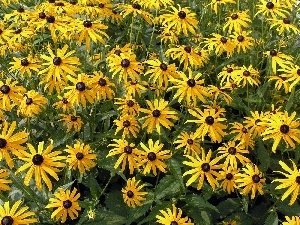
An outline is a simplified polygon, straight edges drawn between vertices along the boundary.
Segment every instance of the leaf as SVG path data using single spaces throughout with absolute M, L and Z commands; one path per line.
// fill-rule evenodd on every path
M 191 195 L 193 196 L 188 196 L 186 199 L 186 203 L 194 208 L 195 208 L 200 211 L 201 210 L 210 210 L 214 211 L 218 213 L 219 211 L 218 209 L 207 201 L 205 199 L 198 195 Z
M 146 213 L 150 208 L 152 204 L 152 202 L 146 204 L 144 204 L 141 206 L 134 208 L 130 209 L 130 214 L 129 212 L 127 224 L 130 224 L 140 217 L 146 214 Z
M 185 187 L 183 182 L 181 168 L 180 164 L 177 160 L 173 159 L 170 159 L 169 162 L 169 170 L 171 173 L 176 179 L 180 185 L 182 191 L 186 190 L 185 189 Z
M 173 195 L 178 192 L 180 191 L 180 185 L 179 183 L 174 176 L 170 175 L 167 175 L 163 178 L 162 178 L 157 186 L 155 193 L 155 197 L 156 199 L 160 199 L 164 198 L 164 197 L 169 195 Z
M 95 176 L 90 176 L 88 186 L 90 188 L 91 194 L 94 199 L 98 199 L 100 197 L 101 189 L 97 181 L 94 177 Z
M 259 169 L 264 172 L 269 168 L 270 162 L 270 156 L 269 152 L 265 147 L 263 141 L 260 139 L 258 139 L 257 144 L 258 142 L 257 155 L 258 153 L 258 158 L 261 164 L 260 163 Z
M 138 223 L 138 225 L 146 224 L 150 224 L 147 222 L 151 221 L 155 221 L 157 215 L 161 215 L 160 210 L 166 210 L 166 208 L 168 208 L 172 209 L 171 202 L 167 201 L 169 202 L 164 202 L 160 204 L 158 204 L 154 207 L 151 210 L 151 211 L 147 217 Z
M 206 211 L 201 211 L 201 216 L 203 219 L 206 225 L 210 225 L 211 224 L 209 215 L 208 214 Z
M 279 219 L 278 221 L 278 216 L 276 212 L 269 214 L 264 224 L 265 225 L 278 225 Z
M 234 212 L 240 208 L 242 206 L 239 203 L 239 199 L 235 198 L 230 198 L 228 199 L 227 199 L 218 204 L 217 208 L 219 211 L 219 216 L 221 219 L 224 218 L 230 214 Z
M 286 106 L 285 110 L 286 108 L 286 111 L 289 111 L 294 103 L 295 89 L 294 87 L 291 92 L 290 97 L 289 96 Z

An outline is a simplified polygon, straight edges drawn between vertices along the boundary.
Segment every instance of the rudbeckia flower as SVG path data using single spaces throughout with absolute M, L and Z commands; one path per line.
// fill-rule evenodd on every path
M 252 150 L 254 146 L 254 142 L 253 138 L 252 133 L 249 132 L 248 128 L 243 125 L 244 124 L 237 122 L 232 123 L 230 124 L 232 125 L 230 134 L 234 134 L 234 136 L 233 140 L 236 141 L 240 141 L 241 144 L 247 149 L 250 147 Z
M 217 76 L 220 81 L 220 84 L 223 85 L 231 81 L 232 80 L 236 80 L 236 76 L 238 75 L 239 71 L 239 67 L 234 65 L 233 63 L 222 68 L 222 70 Z
M 237 187 L 236 182 L 235 184 L 236 179 L 235 175 L 239 172 L 238 171 L 235 167 L 228 166 L 230 167 L 225 166 L 221 172 L 220 170 L 220 175 L 218 178 L 218 180 L 222 180 L 221 186 L 222 186 L 224 191 L 227 191 L 228 194 L 230 194 L 234 192 L 234 191 Z
M 74 113 L 72 114 L 66 114 L 68 115 L 62 114 L 60 114 L 58 115 L 64 117 L 58 121 L 63 121 L 63 123 L 66 127 L 67 125 L 67 134 L 73 127 L 75 131 L 78 132 L 80 131 L 83 124 L 83 123 L 80 116 L 79 116 Z
M 34 29 L 24 26 L 22 27 L 15 27 L 15 30 L 13 32 L 11 37 L 8 41 L 8 43 L 18 44 L 19 42 L 20 44 L 24 42 L 24 41 L 28 41 L 34 34 Z
M 173 203 L 172 206 L 172 212 L 170 208 L 165 209 L 167 210 L 162 210 L 158 211 L 162 214 L 156 216 L 156 222 L 163 225 L 194 225 L 188 217 L 182 217 L 182 211 L 180 208 L 176 208 L 176 207 Z
M 115 87 L 115 85 L 106 75 L 105 77 L 101 71 L 94 71 L 94 73 L 90 80 L 91 91 L 94 93 L 96 93 L 96 99 L 99 100 L 113 99 L 113 98 L 115 94 L 114 90 L 111 88 Z
M 211 5 L 211 9 L 214 10 L 217 15 L 218 13 L 218 6 L 219 8 L 222 4 L 225 5 L 231 3 L 236 4 L 236 1 L 234 0 L 212 0 L 210 4 L 208 5 Z
M 30 208 L 26 206 L 24 207 L 19 208 L 19 207 L 22 203 L 21 199 L 20 201 L 15 202 L 11 208 L 9 202 L 4 202 L 4 204 L 0 206 L 0 214 L 1 224 L 6 225 L 21 225 L 25 224 L 27 225 L 31 224 L 36 223 L 38 222 L 36 218 L 35 217 L 35 213 L 27 210 Z
M 130 173 L 130 174 L 134 174 L 134 169 L 136 169 L 139 167 L 140 157 L 142 151 L 136 148 L 134 143 L 130 143 L 127 141 L 123 139 L 114 139 L 112 140 L 116 143 L 110 144 L 109 143 L 108 147 L 113 147 L 115 148 L 111 149 L 106 157 L 117 155 L 120 155 L 114 166 L 115 170 L 122 162 L 121 171 L 122 173 L 125 169 L 127 163 L 128 161 L 128 165 Z
M 147 120 L 143 123 L 142 128 L 148 127 L 146 132 L 150 133 L 153 132 L 155 126 L 157 131 L 160 135 L 161 131 L 161 125 L 167 128 L 167 129 L 171 129 L 172 128 L 170 127 L 175 125 L 168 119 L 178 120 L 179 118 L 175 115 L 178 114 L 174 111 L 170 110 L 170 108 L 166 105 L 168 105 L 168 101 L 164 101 L 163 99 L 155 99 L 153 103 L 149 102 L 151 101 L 146 100 L 146 102 L 150 108 L 150 110 L 141 108 L 140 111 L 149 115 L 146 116 L 141 118 L 141 120 L 145 119 Z
M 13 121 L 10 126 L 7 122 L 5 122 L 3 127 L 2 132 L 0 135 L 0 159 L 1 161 L 3 157 L 6 160 L 7 164 L 11 170 L 14 167 L 13 162 L 10 156 L 9 151 L 13 154 L 15 155 L 18 153 L 22 154 L 24 152 L 25 148 L 26 147 L 20 146 L 24 143 L 27 142 L 29 134 L 24 131 L 13 134 L 14 131 L 16 127 L 16 121 Z
M 124 202 L 130 207 L 134 208 L 137 206 L 141 206 L 143 201 L 147 199 L 144 197 L 143 196 L 149 193 L 141 191 L 141 189 L 146 185 L 139 185 L 140 181 L 136 181 L 135 177 L 132 178 L 129 178 L 127 181 L 126 187 L 124 188 L 122 188 L 123 198 Z
M 262 133 L 266 130 L 267 127 L 261 123 L 261 122 L 265 121 L 265 117 L 266 118 L 263 112 L 259 113 L 258 111 L 253 112 L 253 111 L 250 112 L 251 116 L 252 117 L 243 117 L 245 118 L 244 123 L 246 124 L 245 126 L 248 130 L 249 128 L 249 132 L 253 138 L 253 139 L 257 137 L 257 136 L 260 137 Z
M 278 52 L 278 51 L 274 49 L 267 52 L 264 52 L 264 56 L 265 55 L 269 56 L 271 63 L 272 70 L 274 74 L 277 74 L 277 65 L 284 69 L 292 65 L 293 65 L 293 57 L 285 54 L 281 52 Z
M 268 19 L 269 22 L 270 20 L 271 25 L 270 27 L 271 29 L 275 27 L 277 27 L 276 30 L 280 36 L 285 30 L 288 33 L 292 33 L 292 31 L 295 35 L 298 34 L 299 34 L 300 30 L 298 29 L 296 25 L 292 24 L 290 19 L 285 17 L 286 18 L 280 19 Z
M 211 161 L 212 152 L 210 149 L 206 156 L 204 149 L 202 149 L 202 153 L 200 155 L 196 154 L 195 156 L 185 155 L 190 161 L 183 161 L 183 164 L 193 168 L 186 171 L 183 175 L 183 177 L 187 175 L 192 175 L 188 180 L 185 186 L 189 186 L 193 183 L 197 181 L 198 182 L 197 189 L 199 191 L 202 187 L 204 182 L 205 176 L 207 180 L 207 181 L 214 191 L 219 185 L 216 179 L 221 175 L 215 170 L 217 170 L 223 167 L 223 164 L 216 165 L 222 157 L 217 157 L 212 160 Z
M 179 144 L 175 147 L 175 149 L 184 148 L 184 154 L 194 156 L 195 154 L 199 154 L 201 153 L 200 144 L 200 140 L 193 135 L 195 134 L 191 133 L 189 135 L 189 133 L 184 131 L 180 133 L 180 134 L 177 138 L 173 143 L 175 144 Z
M 254 46 L 254 41 L 255 41 L 253 37 L 247 36 L 252 32 L 250 31 L 244 31 L 240 32 L 233 32 L 232 36 L 231 34 L 230 36 L 235 44 L 237 49 L 237 53 L 243 52 L 244 53 L 248 52 L 246 51 L 250 49 L 251 49 L 252 46 Z
M 67 216 L 68 216 L 72 219 L 70 220 L 75 220 L 78 216 L 78 211 L 82 210 L 81 209 L 77 200 L 78 200 L 80 196 L 80 192 L 76 194 L 77 190 L 78 189 L 74 188 L 71 193 L 69 189 L 65 191 L 61 188 L 57 191 L 59 192 L 54 193 L 54 196 L 49 199 L 49 204 L 44 208 L 55 208 L 52 214 L 51 213 L 51 218 L 55 218 L 55 220 L 59 220 L 61 217 L 61 222 L 63 223 L 67 220 Z
M 7 179 L 7 178 L 9 175 L 10 174 L 9 171 L 8 171 L 4 169 L 0 169 L 0 191 L 9 191 L 10 189 L 11 188 L 7 185 L 10 184 L 12 183 L 12 181 Z
M 154 9 L 159 10 L 162 8 L 167 8 L 169 6 L 174 4 L 174 0 L 136 0 L 133 2 L 137 2 L 139 3 L 146 8 L 150 10 Z
M 194 134 L 195 137 L 201 137 L 202 141 L 203 141 L 206 134 L 211 138 L 213 142 L 219 142 L 219 144 L 222 140 L 222 137 L 227 134 L 223 130 L 227 128 L 228 127 L 221 122 L 226 121 L 226 118 L 221 118 L 221 113 L 217 112 L 213 109 L 204 109 L 204 111 L 202 111 L 198 108 L 193 108 L 195 109 L 188 109 L 188 112 L 192 115 L 198 119 L 196 120 L 188 120 L 185 122 L 195 122 L 195 123 L 200 125 L 197 129 Z
M 210 34 L 214 37 L 204 39 L 206 40 L 203 42 L 206 43 L 204 47 L 204 48 L 207 47 L 210 52 L 213 51 L 214 51 L 217 56 L 219 56 L 224 52 L 226 52 L 228 57 L 232 56 L 233 53 L 235 48 L 235 44 L 232 40 L 221 35 L 219 34 L 214 33 Z
M 22 152 L 22 154 L 16 154 L 18 158 L 26 163 L 20 167 L 16 172 L 16 174 L 22 171 L 29 169 L 24 179 L 24 184 L 28 187 L 33 174 L 34 176 L 36 185 L 38 190 L 42 191 L 42 181 L 44 181 L 50 191 L 52 190 L 52 183 L 50 179 L 49 180 L 49 175 L 57 181 L 59 180 L 57 173 L 61 170 L 57 169 L 65 166 L 65 164 L 60 161 L 65 160 L 65 157 L 60 155 L 63 152 L 59 151 L 53 151 L 53 141 L 51 141 L 50 145 L 44 149 L 44 142 L 39 142 L 37 150 L 30 144 L 28 142 L 27 146 L 30 152 Z
M 25 58 L 19 58 L 13 57 L 14 61 L 15 62 L 13 62 L 8 63 L 12 65 L 9 69 L 10 72 L 17 71 L 22 75 L 20 76 L 24 76 L 24 74 L 27 74 L 30 78 L 32 74 L 31 70 L 32 71 L 39 72 L 41 67 L 41 65 L 39 65 L 40 62 L 37 58 L 30 55 L 29 55 Z
M 254 86 L 259 86 L 260 82 L 261 83 L 258 78 L 259 78 L 259 71 L 252 67 L 254 66 L 250 65 L 249 67 L 244 66 L 239 69 L 237 73 L 237 76 L 235 76 L 235 79 L 238 85 L 241 84 L 243 88 L 244 87 L 249 83 L 251 86 L 256 85 Z
M 141 5 L 138 3 L 136 2 L 131 5 L 129 4 L 118 4 L 118 8 L 122 10 L 121 12 L 121 16 L 124 18 L 129 15 L 132 14 L 133 17 L 137 17 L 137 15 L 140 15 L 148 24 L 152 25 L 153 21 L 153 16 L 149 13 L 143 10 Z
M 258 10 L 255 15 L 256 17 L 258 14 L 262 14 L 265 16 L 270 16 L 275 19 L 279 16 L 285 18 L 289 13 L 287 10 L 288 7 L 284 4 L 279 1 L 275 0 L 270 1 L 268 0 L 259 0 L 260 4 L 258 4 L 255 6 L 259 9 Z
M 57 96 L 59 100 L 60 101 L 55 102 L 52 106 L 58 109 L 62 109 L 64 113 L 72 110 L 73 108 L 73 104 L 66 98 L 61 96 Z
M 262 174 L 259 170 L 257 166 L 251 163 L 247 163 L 246 167 L 242 168 L 242 171 L 236 174 L 236 184 L 237 182 L 239 188 L 245 187 L 244 188 L 240 193 L 243 195 L 247 195 L 250 191 L 251 193 L 251 199 L 254 199 L 257 191 L 258 191 L 260 195 L 264 194 L 263 190 L 263 186 L 265 182 L 266 178 L 263 178 Z
M 164 144 L 160 143 L 157 141 L 154 143 L 152 139 L 148 139 L 148 147 L 143 143 L 141 141 L 140 145 L 143 150 L 141 154 L 140 155 L 140 164 L 143 168 L 143 174 L 148 174 L 152 170 L 154 175 L 156 176 L 157 174 L 157 169 L 165 173 L 166 173 L 166 170 L 167 166 L 164 162 L 165 159 L 167 159 L 171 158 L 171 155 L 170 150 L 162 150 Z
M 241 33 L 243 28 L 248 28 L 250 23 L 252 22 L 249 15 L 248 14 L 248 10 L 245 11 L 237 12 L 232 13 L 230 17 L 227 18 L 227 21 L 223 27 L 224 32 L 228 27 L 228 33 L 231 34 L 232 32 L 232 31 Z
M 133 98 L 129 95 L 128 95 L 121 98 L 115 98 L 115 100 L 114 104 L 116 105 L 120 105 L 117 109 L 122 111 L 122 115 L 124 115 L 128 114 L 134 116 L 139 114 L 140 112 L 140 107 L 138 102 Z
M 300 223 L 300 216 L 294 216 L 288 217 L 290 216 L 285 216 L 285 220 L 287 220 L 281 224 L 284 225 L 299 225 Z
M 125 137 L 128 137 L 128 139 L 131 135 L 137 138 L 137 135 L 139 131 L 140 127 L 137 120 L 133 115 L 128 115 L 122 115 L 119 120 L 114 120 L 114 123 L 116 123 L 117 127 L 115 134 L 116 135 L 119 131 L 123 130 L 122 138 L 125 139 Z
M 69 165 L 69 169 L 74 169 L 74 170 L 78 168 L 79 172 L 82 174 L 94 167 L 96 166 L 96 163 L 92 160 L 96 160 L 97 156 L 98 155 L 94 154 L 90 147 L 90 145 L 86 145 L 77 141 L 74 145 L 73 147 L 68 145 L 67 145 L 65 150 L 68 154 L 67 160 L 66 160 Z
M 168 42 L 172 44 L 177 44 L 179 43 L 178 36 L 175 31 L 174 29 L 170 29 L 166 27 L 166 24 L 164 28 L 163 26 L 161 29 L 161 33 L 157 36 L 157 39 L 160 39 L 161 44 L 167 44 Z
M 7 43 L 7 42 L 10 38 L 12 36 L 13 30 L 11 30 L 5 27 L 6 23 L 2 22 L 0 22 L 0 31 L 1 29 L 0 36 L 0 44 L 3 45 L 6 43 Z
M 300 82 L 300 66 L 296 65 L 292 65 L 285 68 L 280 69 L 277 71 L 284 72 L 281 75 L 281 77 L 284 77 L 285 81 L 285 83 L 291 82 L 289 89 L 290 93 L 294 87 Z

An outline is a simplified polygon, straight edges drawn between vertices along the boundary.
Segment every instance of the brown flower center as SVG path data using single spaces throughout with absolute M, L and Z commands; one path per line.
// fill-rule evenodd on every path
M 38 154 L 34 155 L 32 159 L 32 163 L 35 165 L 41 165 L 43 163 L 44 159 L 42 155 Z
M 84 91 L 86 88 L 85 84 L 82 82 L 78 82 L 76 85 L 76 89 L 79 91 Z
M 214 122 L 214 118 L 211 116 L 209 116 L 205 118 L 205 122 L 209 125 L 212 125 Z
M 124 147 L 124 152 L 128 154 L 131 154 L 133 149 L 131 148 L 133 147 L 127 146 Z
M 187 141 L 187 142 L 189 145 L 193 145 L 194 142 L 193 139 L 189 138 Z
M 92 27 L 92 22 L 88 20 L 87 20 L 83 22 L 84 27 L 88 28 Z
M 133 198 L 134 197 L 134 193 L 130 190 L 128 192 L 127 190 L 127 195 L 129 198 Z
M 127 59 L 123 59 L 121 62 L 121 66 L 124 68 L 128 68 L 130 65 L 130 61 Z
M 284 134 L 287 134 L 289 131 L 289 126 L 285 124 L 284 124 L 280 126 L 280 132 Z
M 0 139 L 0 148 L 5 148 L 7 144 L 7 141 L 5 139 L 1 138 Z
M 130 121 L 126 120 L 123 122 L 123 126 L 125 127 L 129 127 L 130 125 Z
M 243 72 L 244 77 L 245 76 L 250 76 L 250 72 L 246 70 Z
M 196 85 L 196 81 L 193 79 L 189 79 L 187 82 L 188 86 L 190 87 L 194 87 Z
M 269 9 L 273 9 L 275 5 L 273 4 L 275 3 L 269 2 L 266 4 L 266 7 Z
M 133 103 L 135 102 L 131 100 L 127 100 L 126 103 L 128 107 L 133 107 L 135 103 Z
M 105 79 L 104 78 L 100 78 L 98 82 L 99 85 L 103 87 L 107 85 L 107 83 Z
M 14 220 L 13 219 L 11 216 L 4 216 L 1 221 L 1 225 L 13 225 Z
M 147 157 L 150 161 L 154 161 L 156 158 L 156 154 L 153 152 L 149 152 L 151 153 L 148 153 Z
M 62 59 L 59 57 L 55 57 L 53 60 L 53 64 L 57 66 L 58 66 L 62 63 Z
M 277 55 L 277 51 L 275 50 L 271 50 L 270 53 L 271 56 L 276 56 Z
M 231 19 L 234 20 L 238 19 L 238 14 L 235 14 L 235 13 L 231 15 Z
M 31 98 L 27 98 L 25 103 L 27 104 L 25 105 L 31 105 L 33 103 L 33 99 Z
M 77 117 L 73 115 L 71 115 L 71 121 L 75 122 L 76 120 L 77 122 Z
M 72 207 L 72 202 L 70 200 L 67 200 L 63 201 L 63 207 L 66 209 L 68 209 Z
M 235 155 L 236 153 L 236 148 L 234 147 L 229 147 L 228 149 L 228 153 L 232 155 Z
M 239 42 L 243 42 L 244 40 L 244 36 L 240 35 L 237 37 L 237 39 Z
M 55 17 L 53 16 L 47 16 L 46 19 L 48 23 L 54 23 L 55 21 Z
M 155 109 L 155 110 L 152 111 L 153 118 L 154 117 L 159 117 L 161 114 L 160 110 Z
M 191 53 L 191 49 L 192 50 L 190 46 L 185 46 L 184 49 L 187 53 Z
M 185 19 L 186 17 L 186 13 L 184 11 L 180 11 L 179 10 L 178 15 L 180 19 Z
M 284 18 L 283 21 L 284 24 L 290 24 L 291 23 L 290 19 L 286 18 Z
M 21 66 L 28 66 L 29 64 L 29 62 L 27 58 L 25 58 L 21 60 Z
M 10 91 L 10 87 L 7 85 L 2 85 L 0 89 L 0 91 L 4 94 L 8 94 Z
M 227 180 L 231 180 L 233 177 L 234 176 L 230 173 L 228 173 L 227 175 L 226 173 L 226 178 Z
M 135 9 L 140 10 L 141 9 L 141 5 L 137 3 L 135 3 L 131 6 Z
M 222 36 L 220 40 L 223 44 L 227 43 L 227 38 L 223 37 Z
M 299 184 L 300 184 L 300 176 L 297 176 L 296 179 L 296 183 Z
M 203 163 L 201 166 L 202 171 L 207 172 L 209 172 L 210 171 L 210 167 L 209 163 Z
M 84 154 L 82 152 L 78 152 L 76 153 L 76 157 L 78 160 L 82 160 L 84 158 Z
M 260 182 L 261 177 L 260 179 L 259 175 L 256 174 L 252 176 L 252 180 L 255 184 L 256 183 Z
M 166 71 L 168 67 L 167 66 L 165 63 L 161 63 L 160 68 L 162 71 Z

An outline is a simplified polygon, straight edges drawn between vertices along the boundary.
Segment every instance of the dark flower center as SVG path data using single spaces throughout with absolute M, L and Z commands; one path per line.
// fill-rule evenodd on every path
M 113 14 L 115 14 L 115 15 L 119 13 L 115 10 L 112 10 Z
M 168 67 L 167 66 L 165 63 L 161 63 L 160 68 L 162 71 L 166 71 Z
M 59 2 L 55 3 L 55 6 L 64 6 L 64 3 L 62 2 Z
M 209 163 L 203 163 L 201 166 L 202 171 L 206 172 L 210 171 L 210 167 Z
M 10 87 L 7 85 L 2 85 L 0 89 L 3 94 L 8 94 L 10 91 Z
M 125 127 L 129 127 L 130 125 L 130 121 L 126 120 L 123 122 L 123 126 Z
M 24 66 L 28 66 L 29 64 L 29 63 L 28 59 L 25 58 L 21 60 L 21 65 Z
M 3 30 L 1 28 L 0 30 L 0 34 L 2 34 Z
M 49 3 L 55 3 L 55 0 L 48 0 Z
M 256 183 L 260 182 L 260 178 L 259 175 L 256 174 L 252 176 L 252 180 L 255 184 Z
M 58 66 L 62 63 L 62 59 L 59 57 L 55 57 L 53 60 L 53 64 L 57 66 Z
M 72 207 L 72 202 L 70 200 L 67 200 L 63 201 L 63 207 L 66 209 L 68 209 Z
M 127 195 L 129 198 L 133 198 L 134 197 L 134 193 L 130 190 L 128 192 L 127 190 Z
M 214 118 L 211 116 L 209 116 L 205 118 L 205 122 L 209 125 L 212 125 L 214 122 Z
M 48 23 L 54 23 L 55 21 L 55 17 L 53 16 L 47 16 L 46 19 Z
M 243 72 L 244 77 L 245 76 L 250 76 L 250 72 L 246 70 Z
M 259 121 L 260 122 L 262 121 L 260 119 L 256 119 L 255 121 L 255 125 L 258 125 Z
M 227 39 L 225 37 L 221 37 L 220 41 L 224 44 L 227 43 Z
M 237 39 L 239 42 L 243 42 L 244 41 L 244 37 L 241 35 L 240 34 L 237 38 Z
M 141 5 L 137 3 L 135 3 L 131 6 L 135 9 L 140 10 L 141 9 Z
M 242 132 L 246 134 L 247 132 L 248 134 L 248 132 L 247 128 L 243 127 L 242 130 Z
M 79 91 L 84 91 L 86 88 L 85 84 L 82 82 L 78 82 L 76 85 L 76 89 Z
M 123 59 L 121 62 L 121 66 L 124 68 L 126 68 L 130 66 L 130 61 L 127 59 Z
M 271 50 L 270 53 L 271 56 L 276 56 L 277 55 L 277 51 L 275 50 Z
M 173 221 L 169 224 L 172 225 L 177 225 L 179 224 L 175 221 Z
M 75 122 L 76 120 L 77 122 L 77 117 L 73 115 L 71 115 L 71 121 Z
M 126 104 L 128 105 L 126 106 L 133 107 L 134 105 L 134 101 L 130 100 L 127 100 Z
M 34 155 L 32 159 L 32 163 L 35 165 L 41 165 L 43 163 L 44 159 L 42 155 L 38 154 Z
M 234 14 L 231 15 L 231 19 L 234 20 L 238 19 L 238 15 L 234 13 Z
M 107 85 L 107 83 L 105 79 L 104 78 L 100 78 L 98 82 L 99 85 L 102 86 L 102 87 Z
M 233 72 L 233 69 L 231 68 L 227 68 L 227 73 L 229 73 Z
M 188 144 L 191 145 L 194 143 L 193 139 L 190 139 L 190 137 L 187 141 Z
M 291 23 L 290 19 L 286 18 L 284 18 L 283 21 L 284 24 L 290 24 Z
M 92 22 L 88 20 L 87 20 L 83 22 L 84 27 L 88 28 L 92 27 Z
M 0 148 L 5 148 L 6 144 L 7 146 L 7 141 L 5 139 L 1 138 L 0 139 Z
M 84 154 L 82 152 L 78 152 L 76 153 L 76 157 L 78 160 L 82 160 L 84 158 Z
M 237 84 L 233 83 L 232 82 L 231 87 L 234 89 L 238 87 Z
M 70 4 L 75 5 L 77 4 L 77 1 L 75 0 L 70 0 Z
M 234 147 L 229 147 L 228 149 L 228 153 L 232 155 L 235 155 L 236 153 L 236 148 Z
M 62 100 L 63 104 L 68 104 L 68 102 L 67 98 L 63 98 Z
M 13 225 L 14 220 L 13 219 L 11 216 L 4 216 L 1 221 L 1 225 Z
M 275 5 L 273 4 L 275 3 L 269 2 L 266 4 L 266 7 L 269 9 L 273 9 Z
M 154 161 L 156 158 L 156 154 L 153 152 L 149 152 L 151 153 L 148 153 L 147 157 L 150 161 Z
M 185 46 L 184 49 L 187 53 L 191 53 L 191 49 L 192 50 L 190 46 Z
M 154 117 L 159 117 L 161 114 L 160 110 L 155 109 L 155 110 L 152 111 L 153 118 Z
M 297 74 L 300 75 L 300 69 L 297 69 Z
M 99 8 L 104 8 L 104 4 L 102 3 L 100 3 L 99 6 Z
M 115 49 L 114 54 L 120 56 L 121 52 L 120 50 L 116 50 Z
M 228 173 L 227 175 L 226 173 L 226 178 L 227 180 L 231 180 L 233 177 L 234 176 L 230 173 Z
M 296 179 L 296 183 L 299 184 L 300 184 L 300 176 L 297 176 Z
M 135 81 L 131 81 L 130 83 L 131 85 L 135 85 L 139 82 Z
M 178 15 L 180 19 L 185 19 L 186 17 L 186 13 L 184 11 L 180 11 L 179 10 Z
M 189 79 L 187 82 L 188 86 L 190 87 L 194 87 L 196 85 L 196 81 L 193 79 Z
M 19 28 L 15 30 L 15 34 L 19 34 L 23 31 L 21 30 L 23 29 Z
M 33 103 L 33 99 L 31 98 L 27 98 L 26 101 L 26 105 L 31 105 Z
M 280 126 L 280 132 L 284 134 L 287 134 L 289 131 L 289 126 L 285 124 L 284 124 Z
M 25 11 L 24 8 L 20 7 L 21 8 L 18 8 L 17 12 L 22 13 Z
M 125 146 L 124 148 L 124 152 L 128 154 L 131 154 L 132 152 L 132 147 L 128 146 Z

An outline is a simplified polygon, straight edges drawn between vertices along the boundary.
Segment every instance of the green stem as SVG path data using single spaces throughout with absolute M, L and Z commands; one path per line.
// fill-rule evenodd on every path
M 132 44 L 132 40 L 133 26 L 134 20 L 134 16 L 132 16 L 132 19 L 130 33 L 130 46 Z
M 100 194 L 99 198 L 103 195 L 107 188 L 109 184 L 113 177 L 112 175 L 111 175 L 108 181 L 103 189 Z

